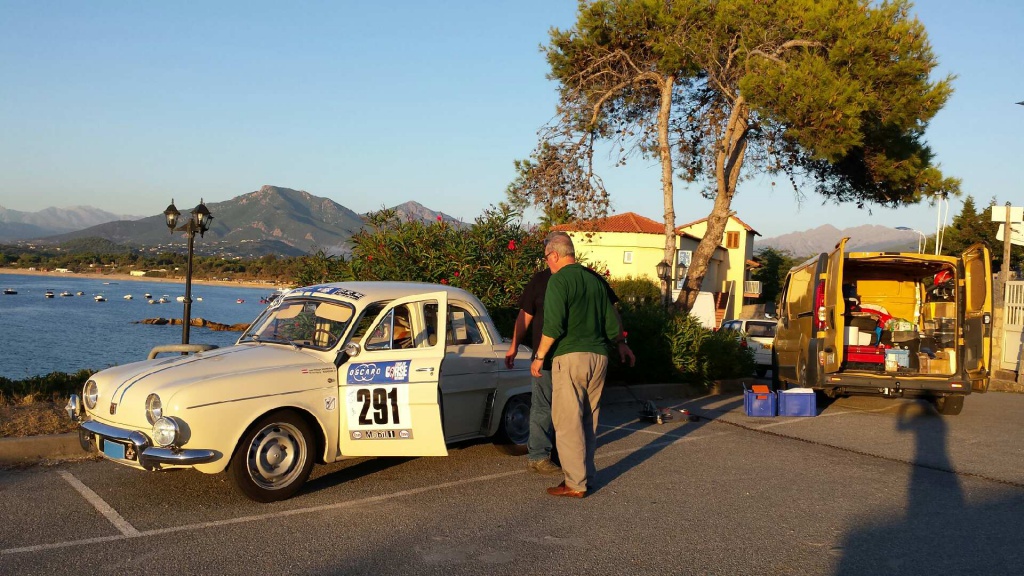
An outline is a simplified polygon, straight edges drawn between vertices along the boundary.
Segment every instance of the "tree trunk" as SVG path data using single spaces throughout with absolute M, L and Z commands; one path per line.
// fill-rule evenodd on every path
M 663 80 L 661 87 L 661 98 L 658 117 L 658 129 L 659 151 L 662 167 L 662 178 L 664 209 L 665 240 L 664 259 L 670 266 L 670 271 L 675 268 L 674 256 L 675 252 L 675 221 L 672 155 L 669 140 L 669 122 L 671 114 L 672 93 L 675 82 L 675 75 L 668 75 Z M 671 299 L 672 286 L 670 280 L 663 285 L 663 303 L 667 304 Z
M 748 112 L 743 98 L 739 97 L 734 104 L 724 133 L 718 141 L 718 151 L 716 155 L 716 185 L 717 191 L 712 211 L 707 220 L 707 228 L 702 239 L 692 257 L 686 280 L 676 303 L 677 306 L 687 311 L 692 309 L 709 268 L 709 263 L 717 247 L 721 245 L 726 225 L 732 213 L 731 206 L 746 148 L 748 128 Z M 715 287 L 717 291 L 724 287 Z

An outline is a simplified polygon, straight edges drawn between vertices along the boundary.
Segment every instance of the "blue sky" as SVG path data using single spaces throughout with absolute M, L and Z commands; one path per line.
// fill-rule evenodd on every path
M 547 42 L 550 27 L 570 28 L 577 12 L 575 0 L 406 2 L 62 2 L 0 0 L 0 207 L 28 212 L 54 206 L 90 205 L 120 214 L 159 214 L 173 196 L 179 206 L 226 200 L 269 184 L 304 190 L 362 212 L 413 200 L 469 221 L 500 200 L 514 175 L 512 160 L 527 157 L 536 142 L 536 131 L 552 117 L 556 98 L 539 45 Z M 956 73 L 955 93 L 926 133 L 944 172 L 963 179 L 963 190 L 984 205 L 992 198 L 1024 205 L 1024 107 L 1013 104 L 1024 99 L 1024 3 L 1013 1 L 922 0 L 913 10 L 925 25 L 940 62 L 939 74 Z M 867 211 L 851 206 L 825 206 L 813 195 L 798 204 L 791 189 L 756 177 L 742 184 L 734 205 L 737 215 L 766 237 L 832 224 L 840 228 L 868 223 L 916 228 L 930 235 L 936 229 L 937 209 L 927 205 Z M 617 212 L 634 211 L 660 221 L 663 212 L 658 167 L 636 158 L 626 168 L 600 167 Z M 678 224 L 705 217 L 712 206 L 694 191 L 677 184 L 675 206 Z M 960 211 L 960 199 L 950 201 L 951 216 Z

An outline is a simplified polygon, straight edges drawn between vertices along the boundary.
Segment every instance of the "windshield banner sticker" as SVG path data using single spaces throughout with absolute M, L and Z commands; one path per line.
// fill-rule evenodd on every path
M 368 363 L 358 363 L 350 365 L 347 374 L 347 384 L 403 383 L 408 382 L 411 361 L 403 361 Z
M 297 289 L 292 291 L 298 293 L 305 295 L 321 294 L 336 295 L 348 298 L 352 300 L 358 300 L 364 297 L 364 294 L 356 291 L 341 287 L 326 285 L 318 285 L 299 290 Z

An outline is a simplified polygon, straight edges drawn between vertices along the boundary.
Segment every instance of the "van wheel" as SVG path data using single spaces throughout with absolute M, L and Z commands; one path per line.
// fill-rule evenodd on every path
M 772 357 L 772 363 L 771 367 L 772 375 L 772 389 L 776 391 L 782 389 L 782 382 L 779 375 L 779 364 L 777 355 L 773 350 Z
M 963 395 L 949 395 L 951 396 L 937 397 L 935 400 L 935 404 L 937 409 L 940 414 L 949 416 L 958 415 L 961 413 L 963 407 L 964 397 Z

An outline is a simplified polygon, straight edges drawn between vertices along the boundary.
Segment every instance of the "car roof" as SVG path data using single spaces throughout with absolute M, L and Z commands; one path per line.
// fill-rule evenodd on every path
M 384 300 L 390 300 L 423 294 L 438 292 L 446 292 L 449 299 L 468 301 L 474 303 L 479 303 L 477 298 L 463 289 L 446 285 L 418 282 L 382 281 L 358 281 L 354 282 L 342 282 L 313 285 L 292 289 L 283 296 L 288 297 L 315 295 L 354 303 L 358 302 L 363 303 Z

